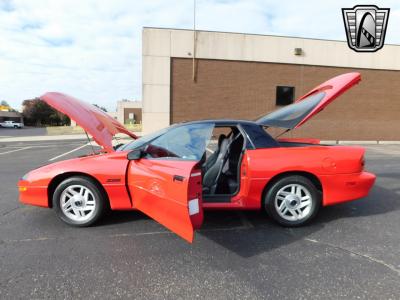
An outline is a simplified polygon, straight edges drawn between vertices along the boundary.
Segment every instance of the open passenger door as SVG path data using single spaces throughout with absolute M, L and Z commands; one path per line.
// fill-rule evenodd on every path
M 131 160 L 128 169 L 127 180 L 129 191 L 132 197 L 133 202 L 133 206 L 177 234 L 184 239 L 191 243 L 194 236 L 194 230 L 200 228 L 203 221 L 202 196 L 202 180 L 201 171 L 197 161 L 185 160 L 176 160 L 168 158 L 148 159 L 142 158 L 135 160 Z

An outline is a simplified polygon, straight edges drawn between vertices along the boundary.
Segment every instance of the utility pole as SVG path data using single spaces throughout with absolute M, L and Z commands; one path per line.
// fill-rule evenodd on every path
M 196 82 L 197 76 L 196 77 L 197 73 L 196 52 L 197 39 L 196 24 L 196 0 L 193 0 L 193 45 L 192 64 L 192 78 L 193 82 Z

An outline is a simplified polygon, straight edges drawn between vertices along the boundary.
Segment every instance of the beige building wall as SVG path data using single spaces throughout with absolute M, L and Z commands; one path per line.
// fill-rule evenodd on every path
M 130 110 L 135 111 L 137 108 L 138 110 L 142 108 L 142 102 L 140 101 L 136 101 L 122 100 L 117 102 L 117 106 L 116 117 L 118 121 L 122 124 L 126 123 L 125 122 L 126 116 L 126 110 Z
M 381 70 L 400 70 L 400 46 L 394 45 L 385 45 L 382 50 L 372 53 L 357 53 L 349 49 L 346 42 L 288 37 L 202 31 L 197 31 L 196 58 L 201 59 L 232 61 L 277 63 L 312 66 L 343 67 L 347 68 Z M 143 35 L 143 131 L 147 133 L 169 125 L 171 121 L 171 58 L 193 58 L 193 44 L 194 35 L 193 31 L 185 30 L 150 28 L 143 28 Z M 302 48 L 302 55 L 294 55 L 294 48 Z
M 107 112 L 108 115 L 112 117 L 112 118 L 117 120 L 117 112 Z

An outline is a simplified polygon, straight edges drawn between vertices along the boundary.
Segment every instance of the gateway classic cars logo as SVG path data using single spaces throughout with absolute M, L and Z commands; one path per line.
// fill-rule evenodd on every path
M 343 8 L 342 11 L 345 28 L 346 29 L 348 46 L 355 51 L 360 52 L 375 52 L 383 47 L 388 19 L 390 10 L 389 8 L 379 8 L 374 5 L 358 5 L 351 8 Z

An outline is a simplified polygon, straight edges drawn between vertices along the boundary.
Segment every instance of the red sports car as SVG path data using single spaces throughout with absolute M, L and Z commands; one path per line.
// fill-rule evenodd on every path
M 85 129 L 103 149 L 95 154 L 50 164 L 29 172 L 18 183 L 22 203 L 53 208 L 62 221 L 75 226 L 89 226 L 102 216 L 106 209 L 119 210 L 140 210 L 189 242 L 193 241 L 194 231 L 202 225 L 204 209 L 264 210 L 276 221 L 285 226 L 299 226 L 311 220 L 317 213 L 321 205 L 326 206 L 348 201 L 366 196 L 374 183 L 375 175 L 364 171 L 364 149 L 359 147 L 321 145 L 317 139 L 275 139 L 265 130 L 270 127 L 277 127 L 289 130 L 299 127 L 324 108 L 339 95 L 360 81 L 360 73 L 347 73 L 331 79 L 315 88 L 292 104 L 271 113 L 255 121 L 233 120 L 206 120 L 176 124 L 151 134 L 138 138 L 110 116 L 95 107 L 66 95 L 58 93 L 48 93 L 40 98 L 56 109 L 67 115 Z M 127 134 L 135 140 L 118 147 L 112 147 L 112 137 L 118 133 Z

